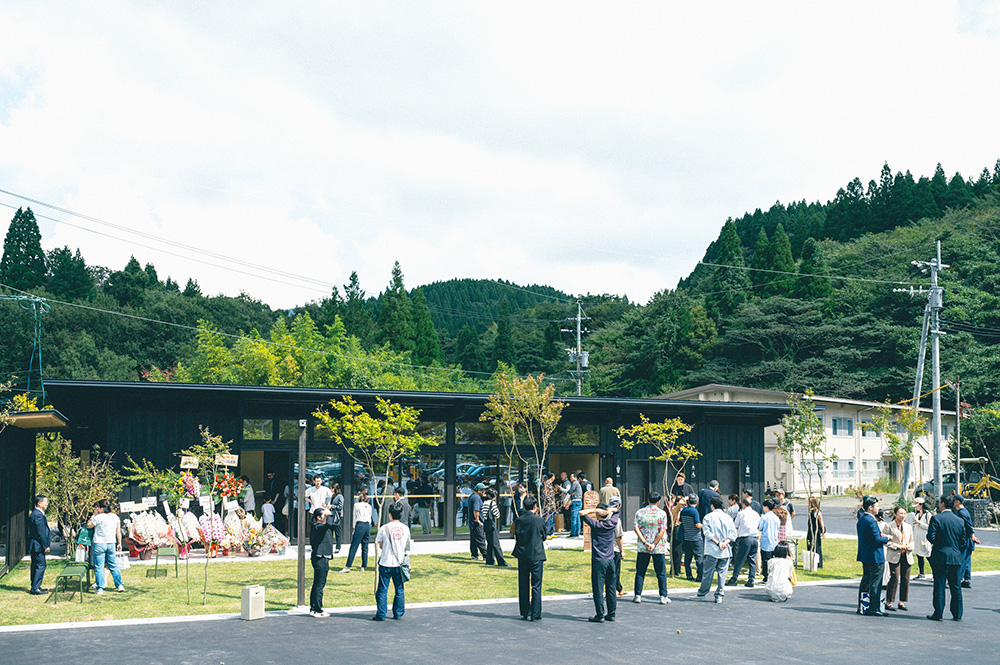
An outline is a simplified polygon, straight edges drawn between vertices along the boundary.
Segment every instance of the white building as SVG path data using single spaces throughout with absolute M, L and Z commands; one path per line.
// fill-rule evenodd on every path
M 823 485 L 829 493 L 840 493 L 850 486 L 870 485 L 882 476 L 901 478 L 901 467 L 891 456 L 886 442 L 878 433 L 867 428 L 881 403 L 822 396 L 813 396 L 826 432 L 826 444 Z M 764 403 L 785 403 L 788 397 L 785 392 L 715 384 L 710 384 L 664 395 L 662 399 Z M 805 493 L 807 484 L 807 476 L 799 460 L 790 465 L 777 451 L 777 437 L 783 430 L 781 425 L 765 428 L 765 481 L 773 487 L 780 486 L 791 492 Z M 932 433 L 915 442 L 910 478 L 915 487 L 933 479 Z M 955 429 L 955 412 L 942 410 L 942 440 L 947 442 Z M 921 410 L 930 421 L 931 409 L 922 406 Z M 948 456 L 946 451 L 943 456 L 946 461 Z M 812 481 L 816 485 L 816 473 Z

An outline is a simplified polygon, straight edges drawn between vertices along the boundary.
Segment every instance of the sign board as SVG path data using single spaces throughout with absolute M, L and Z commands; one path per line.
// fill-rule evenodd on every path
M 203 495 L 199 497 L 199 503 L 202 508 L 207 508 L 211 507 L 211 503 L 212 501 L 211 496 L 207 495 Z
M 238 455 L 232 454 L 226 455 L 220 455 L 216 457 L 216 464 L 218 465 L 232 467 L 238 466 Z
M 157 501 L 157 497 L 153 496 L 154 497 L 142 497 L 142 504 L 147 507 L 155 508 Z
M 190 498 L 183 498 L 180 500 L 180 504 L 181 508 L 185 509 L 189 509 L 191 500 Z
M 162 500 L 163 508 L 165 513 L 168 517 L 172 516 L 172 511 L 168 501 L 164 500 L 163 502 Z
M 185 469 L 195 469 L 199 466 L 197 458 L 192 456 L 182 456 L 181 459 L 180 468 Z
M 239 506 L 237 500 L 230 500 L 224 502 L 224 509 L 231 511 L 235 511 Z
M 129 502 L 121 502 L 119 507 L 120 513 L 127 513 L 135 511 L 136 509 L 134 502 L 127 501 Z

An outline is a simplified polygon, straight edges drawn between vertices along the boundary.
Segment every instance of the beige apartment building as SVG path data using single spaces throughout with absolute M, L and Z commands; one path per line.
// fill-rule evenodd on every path
M 816 395 L 813 399 L 820 411 L 827 437 L 823 484 L 828 493 L 840 493 L 852 486 L 869 485 L 879 478 L 885 476 L 901 479 L 901 465 L 891 457 L 885 440 L 877 433 L 865 427 L 872 419 L 880 403 Z M 771 487 L 782 486 L 788 491 L 801 494 L 806 492 L 808 473 L 804 472 L 801 460 L 789 463 L 777 452 L 777 437 L 783 430 L 780 424 L 765 428 L 765 480 Z M 789 395 L 785 392 L 715 384 L 710 384 L 662 395 L 662 399 L 760 403 L 784 403 Z M 932 435 L 928 434 L 917 441 L 914 447 L 910 479 L 913 487 L 933 479 Z M 955 412 L 942 410 L 942 441 L 949 441 L 955 430 Z M 929 420 L 931 415 L 930 407 L 922 407 Z M 816 485 L 816 472 L 812 481 Z

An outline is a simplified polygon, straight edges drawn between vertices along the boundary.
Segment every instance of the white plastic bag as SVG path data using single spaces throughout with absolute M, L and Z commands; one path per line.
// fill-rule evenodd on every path
M 83 563 L 87 561 L 87 551 L 85 547 L 78 546 L 75 552 L 75 557 L 74 561 L 77 563 Z
M 814 571 L 818 570 L 820 554 L 807 550 L 802 552 L 803 567 L 805 571 Z
M 131 565 L 130 562 L 129 553 L 126 551 L 118 551 L 115 555 L 117 566 L 120 572 L 129 569 Z

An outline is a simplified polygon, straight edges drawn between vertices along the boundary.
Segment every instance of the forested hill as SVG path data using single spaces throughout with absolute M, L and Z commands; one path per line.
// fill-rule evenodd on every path
M 565 394 L 575 389 L 567 348 L 573 346 L 578 299 L 587 318 L 583 348 L 590 352 L 590 372 L 583 383 L 586 393 L 638 397 L 713 382 L 783 390 L 808 388 L 845 397 L 900 400 L 911 392 L 924 299 L 895 291 L 928 282 L 910 263 L 931 258 L 940 239 L 947 270 L 942 273 L 948 336 L 941 342 L 944 377 L 962 376 L 963 395 L 977 404 L 1000 400 L 1000 263 L 1000 164 L 970 180 L 938 170 L 931 176 L 918 178 L 883 167 L 881 178 L 865 187 L 855 178 L 826 203 L 779 204 L 728 221 L 698 267 L 673 290 L 665 288 L 642 305 L 618 295 L 570 295 L 545 286 L 459 278 L 414 288 L 406 283 L 401 265 L 387 266 L 387 287 L 375 296 L 364 293 L 355 272 L 326 298 L 286 311 L 274 311 L 250 295 L 206 297 L 192 278 L 184 287 L 133 257 L 120 271 L 87 264 L 81 253 L 64 247 L 43 251 L 38 227 L 30 208 L 16 212 L 5 237 L 0 279 L 8 295 L 26 292 L 50 299 L 53 309 L 42 317 L 42 366 L 46 377 L 472 391 L 490 391 L 492 374 L 502 362 L 522 374 L 545 372 Z M 23 388 L 33 347 L 31 314 L 13 300 L 0 300 L 0 372 Z

